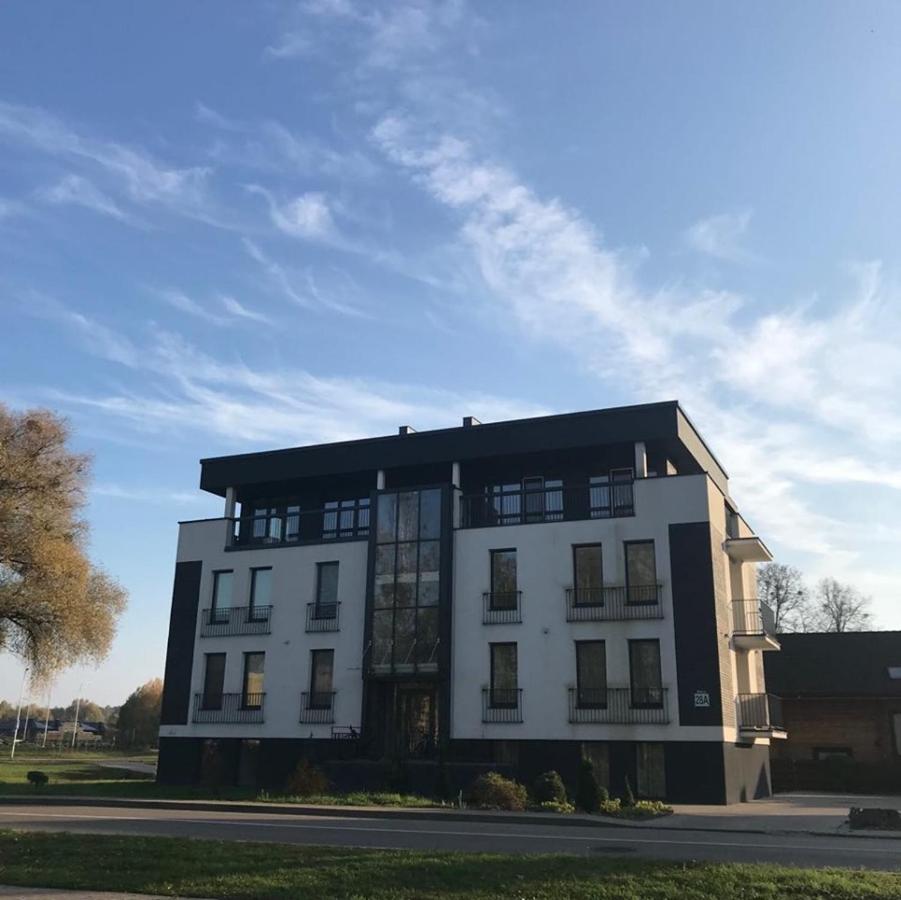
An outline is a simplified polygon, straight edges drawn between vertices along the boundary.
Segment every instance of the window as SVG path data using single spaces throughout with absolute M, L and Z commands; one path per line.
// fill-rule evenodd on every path
M 265 654 L 261 652 L 249 652 L 244 654 L 244 673 L 242 695 L 242 708 L 247 709 L 258 709 L 262 708 L 264 666 Z
M 813 749 L 813 759 L 820 761 L 834 759 L 853 760 L 853 752 L 851 748 L 845 747 L 819 747 Z
M 332 704 L 333 676 L 334 650 L 328 649 L 312 650 L 311 657 L 311 671 L 309 709 L 330 709 Z
M 892 680 L 901 680 L 901 666 L 889 666 L 887 669 L 888 673 L 888 677 Z
M 581 708 L 605 708 L 607 704 L 606 675 L 606 654 L 604 641 L 578 641 L 575 643 L 576 653 L 577 687 L 577 705 Z
M 281 519 L 278 515 L 278 509 L 274 506 L 258 506 L 254 508 L 252 535 L 254 539 L 265 543 L 281 541 Z
M 202 709 L 207 710 L 218 710 L 222 708 L 226 655 L 225 653 L 205 654 L 205 668 L 202 703 Z
M 490 707 L 516 708 L 518 699 L 517 648 L 516 643 L 491 643 L 490 648 Z
M 578 606 L 600 606 L 604 603 L 603 587 L 602 548 L 601 544 L 573 545 L 574 589 L 574 603 Z
M 654 541 L 650 541 L 630 541 L 624 543 L 626 566 L 626 602 L 630 604 L 654 604 L 658 603 L 655 552 Z
M 285 541 L 296 541 L 300 539 L 301 519 L 301 510 L 299 505 L 291 504 L 286 507 L 285 532 Z
M 525 506 L 525 520 L 529 522 L 560 521 L 563 517 L 563 504 L 562 479 L 547 479 L 542 476 L 524 477 L 522 484 Z
M 232 605 L 233 579 L 233 571 L 229 570 L 213 571 L 212 614 L 211 621 L 221 623 L 228 622 L 230 609 Z
M 316 619 L 332 619 L 337 617 L 338 578 L 339 562 L 323 562 L 317 564 L 317 581 L 315 615 Z
M 517 609 L 517 555 L 515 549 L 499 549 L 490 551 L 491 575 L 491 582 L 490 609 Z
M 633 496 L 632 485 L 634 474 L 632 468 L 616 468 L 603 475 L 597 475 L 589 477 L 589 492 L 590 518 L 605 518 L 617 515 L 631 514 L 633 509 Z
M 629 640 L 631 700 L 632 708 L 661 708 L 663 701 L 659 640 Z
M 636 792 L 639 797 L 660 799 L 666 796 L 664 746 L 660 743 L 637 743 L 636 748 Z
M 265 614 L 258 611 L 260 607 L 269 607 L 271 603 L 271 591 L 272 569 L 268 567 L 264 568 L 251 568 L 251 586 L 250 597 L 249 620 L 252 621 L 266 618 Z
M 362 536 L 368 534 L 369 524 L 369 497 L 361 498 L 325 501 L 324 506 L 322 536 L 326 539 L 331 539 Z

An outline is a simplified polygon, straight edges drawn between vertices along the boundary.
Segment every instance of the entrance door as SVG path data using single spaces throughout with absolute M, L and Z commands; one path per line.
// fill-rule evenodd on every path
M 397 692 L 397 728 L 395 733 L 397 737 L 399 755 L 403 757 L 424 758 L 434 756 L 437 749 L 437 732 L 436 695 L 434 690 L 404 688 L 399 686 Z

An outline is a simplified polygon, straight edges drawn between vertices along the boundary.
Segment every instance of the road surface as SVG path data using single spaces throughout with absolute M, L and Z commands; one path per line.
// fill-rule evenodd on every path
M 475 852 L 600 854 L 663 859 L 774 863 L 810 867 L 834 866 L 901 871 L 901 840 L 894 838 L 866 838 L 801 835 L 698 832 L 678 830 L 509 824 L 505 823 L 344 817 L 338 810 L 333 816 L 311 816 L 217 811 L 205 812 L 171 809 L 141 809 L 108 807 L 12 805 L 0 805 L 0 828 L 109 834 L 150 835 L 284 843 L 289 844 Z

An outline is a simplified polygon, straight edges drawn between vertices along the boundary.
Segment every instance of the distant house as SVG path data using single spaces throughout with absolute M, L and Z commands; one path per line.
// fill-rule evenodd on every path
M 764 655 L 767 688 L 782 699 L 782 710 L 788 739 L 773 747 L 772 767 L 775 790 L 836 790 L 852 792 L 901 791 L 901 631 L 878 632 L 780 634 L 781 653 Z

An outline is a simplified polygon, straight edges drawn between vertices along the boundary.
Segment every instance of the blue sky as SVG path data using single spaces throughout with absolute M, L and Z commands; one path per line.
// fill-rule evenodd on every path
M 481 420 L 679 398 L 730 472 L 737 503 L 781 559 L 802 567 L 811 582 L 830 573 L 873 595 L 877 627 L 901 627 L 897 603 L 901 426 L 899 324 L 901 9 L 893 3 L 495 3 L 310 1 L 297 3 L 7 4 L 0 5 L 0 399 L 17 408 L 43 404 L 64 413 L 95 460 L 89 511 L 93 554 L 131 593 L 111 658 L 97 671 L 74 669 L 57 679 L 53 699 L 67 702 L 86 678 L 86 695 L 118 703 L 139 683 L 162 672 L 178 519 L 221 514 L 221 502 L 196 491 L 201 456 L 392 432 L 398 424 L 443 427 L 470 413 Z M 16 694 L 21 668 L 0 656 L 0 697 Z

